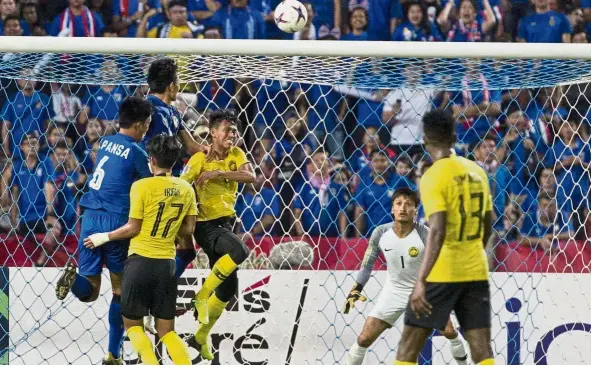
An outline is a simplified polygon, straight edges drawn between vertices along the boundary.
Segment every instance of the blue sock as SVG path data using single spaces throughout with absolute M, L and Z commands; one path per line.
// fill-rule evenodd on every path
M 175 276 L 178 280 L 179 279 L 189 264 L 195 259 L 196 255 L 196 251 L 193 249 L 186 249 L 182 250 L 177 250 L 175 259 L 176 263 L 176 267 Z
M 79 299 L 83 299 L 87 298 L 91 296 L 93 291 L 92 286 L 88 279 L 76 273 L 76 278 L 74 283 L 70 291 Z
M 108 351 L 116 358 L 120 357 L 121 344 L 123 339 L 124 331 L 122 315 L 121 310 L 121 296 L 114 294 L 110 305 L 109 312 L 109 340 Z

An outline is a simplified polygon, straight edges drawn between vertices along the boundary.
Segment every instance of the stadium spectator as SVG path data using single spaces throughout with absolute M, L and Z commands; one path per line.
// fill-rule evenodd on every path
M 44 158 L 52 152 L 56 145 L 60 142 L 65 142 L 66 132 L 65 127 L 59 126 L 56 124 L 51 123 L 44 135 L 45 139 L 45 144 L 41 146 L 41 148 L 39 151 L 40 157 Z
M 421 66 L 411 63 L 403 68 L 403 75 L 405 79 L 405 86 L 402 88 L 397 88 L 393 90 L 386 96 L 383 109 L 383 122 L 392 127 L 390 144 L 398 153 L 405 152 L 410 156 L 423 151 L 422 145 L 423 141 L 422 117 L 427 112 L 434 108 L 432 101 L 434 97 L 435 91 L 431 89 L 420 88 L 420 85 L 428 81 L 429 75 L 423 74 Z
M 45 25 L 45 21 L 41 17 L 39 13 L 38 5 L 34 3 L 23 3 L 21 6 L 21 19 L 22 17 L 21 25 L 23 29 L 23 35 L 27 36 L 36 35 L 40 35 L 34 30 L 39 28 L 44 29 Z
M 350 7 L 348 17 L 348 28 L 349 32 L 341 37 L 341 40 L 354 41 L 366 41 L 369 39 L 367 30 L 368 28 L 368 5 L 366 0 L 361 4 L 356 4 L 354 0 L 350 2 Z M 352 2 L 354 2 L 354 4 L 352 7 Z
M 392 41 L 442 41 L 442 37 L 437 27 L 429 18 L 426 9 L 422 3 L 416 0 L 410 0 L 404 4 L 403 8 L 404 12 L 404 20 L 394 31 L 392 35 Z
M 519 42 L 538 43 L 569 43 L 571 39 L 572 28 L 566 15 L 550 9 L 550 0 L 534 0 L 535 8 L 535 12 L 531 14 L 527 15 L 520 19 L 517 36 Z
M 163 11 L 159 0 L 113 0 L 112 5 L 112 28 L 114 32 L 121 36 L 128 37 L 136 37 L 138 27 L 145 14 L 147 14 L 151 9 L 155 9 L 158 12 Z
M 53 121 L 64 128 L 71 123 L 76 123 L 77 118 L 82 108 L 82 102 L 71 90 L 75 87 L 65 84 L 51 83 L 51 89 L 52 93 L 51 98 L 51 104 Z
M 392 221 L 391 208 L 391 197 L 395 190 L 401 187 L 410 187 L 415 188 L 410 182 L 389 170 L 391 162 L 387 153 L 383 150 L 375 150 L 370 154 L 371 178 L 367 180 L 362 179 L 360 184 L 356 190 L 354 200 L 356 204 L 354 215 L 355 226 L 357 230 L 356 237 L 366 237 L 370 235 L 376 226 Z
M 200 37 L 203 31 L 204 27 L 191 21 L 188 17 L 187 7 L 184 1 L 180 0 L 170 0 L 165 10 L 167 20 L 160 23 L 152 23 L 151 18 L 157 14 L 158 9 L 152 8 L 144 14 L 136 32 L 136 37 L 141 38 L 147 37 L 150 38 L 196 38 Z
M 390 40 L 395 29 L 403 17 L 403 12 L 401 6 L 401 2 L 398 0 L 349 0 L 350 20 L 350 27 L 352 26 L 351 21 L 351 15 L 354 9 L 361 7 L 367 10 L 367 21 L 368 25 L 367 30 L 368 36 L 368 40 L 377 41 L 386 41 Z
M 330 29 L 342 27 L 341 15 L 342 15 L 341 5 L 342 1 L 340 0 L 308 0 L 312 5 L 315 11 L 314 16 L 313 23 L 318 30 L 323 25 Z
M 589 168 L 591 159 L 590 154 L 590 145 L 584 143 L 577 133 L 579 126 L 575 121 L 568 121 L 563 122 L 560 126 L 558 134 L 560 138 L 555 140 L 552 149 L 548 150 L 546 160 L 546 167 L 554 167 L 557 180 L 557 200 L 560 210 L 567 213 L 578 213 L 571 216 L 572 219 L 576 220 L 575 225 L 578 229 L 585 219 L 581 215 L 581 211 L 590 208 L 590 198 L 589 194 L 590 184 Z
M 91 148 L 92 142 L 98 141 L 104 135 L 104 131 L 103 126 L 100 120 L 95 118 L 92 118 L 87 122 L 85 131 L 84 136 L 81 137 L 74 142 L 74 151 L 79 159 L 83 161 L 88 152 Z
M 259 238 L 265 235 L 274 235 L 273 228 L 276 218 L 280 218 L 280 199 L 273 188 L 266 185 L 265 176 L 260 172 L 256 172 L 256 178 L 254 183 L 250 184 L 245 184 L 242 191 L 237 200 L 236 209 L 237 218 L 240 218 L 240 222 L 237 228 L 237 234 L 243 234 L 243 240 Z
M 276 35 L 282 31 L 276 26 L 274 19 L 274 14 L 275 6 L 272 7 L 272 0 L 249 0 L 248 4 L 251 9 L 261 12 L 263 16 L 266 23 L 266 38 L 270 38 L 270 36 L 278 36 Z M 277 0 L 273 0 L 276 6 L 281 2 Z M 275 37 L 273 38 L 279 38 Z
M 579 27 L 584 25 L 584 11 L 580 8 L 571 5 L 567 5 L 565 9 L 565 13 L 567 16 L 570 24 L 573 30 L 574 30 Z
M 294 33 L 293 38 L 295 40 L 317 40 L 317 29 L 313 23 L 313 19 L 315 14 L 311 3 L 307 2 L 303 4 L 307 10 L 308 16 L 307 21 L 303 29 L 299 31 Z
M 47 175 L 44 187 L 47 204 L 46 212 L 48 216 L 54 216 L 59 222 L 64 234 L 74 234 L 77 221 L 77 198 L 85 184 L 86 180 L 86 175 L 82 172 L 82 168 L 72 155 L 71 149 L 63 142 L 58 142 L 53 150 L 44 162 L 45 168 Z
M 411 160 L 407 154 L 403 154 L 399 156 L 398 156 L 396 160 L 395 167 L 395 171 L 399 176 L 412 180 L 413 170 L 413 164 Z
M 0 35 L 5 35 L 4 33 L 5 21 L 7 17 L 11 15 L 15 15 L 18 17 L 17 7 L 16 0 L 1 0 L 0 3 Z
M 347 162 L 350 170 L 360 176 L 368 176 L 370 173 L 370 169 L 368 166 L 371 160 L 372 153 L 379 150 L 382 150 L 386 152 L 389 159 L 393 161 L 396 156 L 395 152 L 390 148 L 386 147 L 382 142 L 380 137 L 377 132 L 377 129 L 373 127 L 369 127 L 364 130 L 364 134 L 362 138 L 361 143 L 357 149 L 352 153 Z
M 469 145 L 477 143 L 480 136 L 486 135 L 493 126 L 489 118 L 497 117 L 501 111 L 501 92 L 489 89 L 489 85 L 486 77 L 480 72 L 478 68 L 467 63 L 465 74 L 461 81 L 463 87 L 462 91 L 450 93 L 451 107 L 454 116 L 457 120 L 457 135 L 458 137 L 457 150 L 466 151 Z
M 109 27 L 110 28 L 112 24 L 113 12 L 112 0 L 85 0 L 88 4 L 90 10 L 100 15 L 104 22 L 105 28 Z
M 451 42 L 478 42 L 486 40 L 486 35 L 496 26 L 496 20 L 494 12 L 490 5 L 488 0 L 482 1 L 485 13 L 484 17 L 479 16 L 473 0 L 461 0 L 458 12 L 458 20 L 454 21 L 451 18 L 451 11 L 454 4 L 451 0 L 448 2 L 438 17 L 437 21 L 442 31 L 446 36 L 446 41 Z
M 588 35 L 585 31 L 583 26 L 579 26 L 575 28 L 571 36 L 571 43 L 589 43 L 588 36 Z
M 109 85 L 105 84 L 99 87 L 89 88 L 82 101 L 83 111 L 80 115 L 80 122 L 85 123 L 90 119 L 95 118 L 103 121 L 106 126 L 113 124 L 117 120 L 118 116 L 119 106 L 124 99 L 130 94 L 124 86 Z
M 16 15 L 8 15 L 3 21 L 3 25 L 4 29 L 3 30 L 5 36 L 21 36 L 25 35 L 23 29 L 22 30 L 22 25 L 19 19 Z
M 493 201 L 494 217 L 494 229 L 499 232 L 502 232 L 504 228 L 504 211 L 508 203 L 508 194 L 511 178 L 511 174 L 508 168 L 503 164 L 501 164 L 497 154 L 497 143 L 495 137 L 491 135 L 485 135 L 479 142 L 473 152 L 475 162 L 481 166 L 485 170 L 488 175 L 490 188 Z M 494 241 L 499 240 L 499 236 Z
M 19 145 L 23 137 L 27 134 L 33 132 L 40 134 L 44 131 L 50 117 L 49 112 L 49 98 L 45 95 L 35 90 L 37 84 L 36 80 L 18 79 L 16 84 L 18 85 L 18 92 L 9 98 L 4 104 L 0 117 L 3 121 L 2 126 L 2 139 L 3 137 L 2 149 L 7 157 L 19 154 Z M 29 78 L 32 71 L 31 69 L 23 69 L 20 74 L 24 78 Z
M 189 0 L 187 3 L 187 7 L 189 11 L 196 20 L 201 24 L 207 27 L 211 25 L 211 21 L 213 16 L 217 11 L 221 9 L 223 2 L 216 0 Z
M 49 27 L 49 35 L 54 36 L 58 36 L 64 30 L 65 34 L 71 37 L 101 37 L 105 26 L 102 18 L 97 12 L 92 12 L 89 8 L 85 6 L 83 0 L 69 0 L 69 6 L 58 15 L 53 20 Z
M 583 19 L 585 23 L 585 30 L 587 34 L 588 38 L 588 40 L 590 40 L 591 32 L 591 1 L 589 0 L 581 0 L 581 1 L 580 5 L 583 11 Z
M 266 26 L 263 14 L 259 11 L 255 10 L 248 6 L 248 0 L 230 0 L 228 6 L 223 7 L 216 12 L 212 18 L 212 24 L 221 29 L 225 39 L 266 39 Z
M 520 20 L 527 15 L 528 15 L 531 10 L 531 1 L 527 0 L 510 0 L 512 1 L 504 2 L 502 1 L 506 8 L 503 14 L 503 27 L 505 31 L 509 34 L 511 42 L 515 42 L 517 38 L 518 27 Z
M 535 186 L 535 182 L 531 179 L 539 163 L 536 152 L 536 146 L 534 142 L 538 140 L 537 136 L 533 136 L 527 127 L 527 122 L 523 112 L 517 103 L 511 102 L 504 112 L 506 129 L 503 133 L 503 138 L 497 150 L 497 157 L 499 162 L 503 164 L 510 170 L 512 178 L 508 188 L 509 193 L 513 195 L 522 197 L 521 202 L 528 194 L 528 189 Z
M 574 228 L 570 221 L 569 212 L 562 211 L 557 208 L 557 199 L 543 192 L 538 195 L 538 206 L 535 210 L 525 214 L 525 216 L 520 233 L 520 244 L 524 246 L 539 246 L 547 252 L 556 252 L 557 241 L 564 241 L 573 238 Z
M 279 168 L 280 172 L 279 176 L 280 180 L 280 187 L 282 181 L 290 182 L 290 186 L 295 186 L 302 183 L 304 180 L 303 172 L 305 171 L 305 166 L 308 157 L 313 151 L 313 143 L 302 121 L 295 112 L 289 112 L 284 115 L 286 130 L 279 140 L 276 141 L 271 150 L 271 154 L 275 167 Z
M 312 156 L 310 167 L 311 174 L 305 182 L 294 189 L 296 193 L 293 204 L 294 218 L 294 228 L 296 235 L 321 236 L 331 237 L 344 236 L 346 232 L 348 223 L 344 210 L 347 208 L 346 191 L 331 178 L 328 156 L 321 150 L 317 150 Z
M 10 215 L 13 228 L 17 228 L 17 232 L 26 238 L 34 234 L 41 234 L 46 233 L 46 222 L 55 222 L 55 218 L 46 218 L 46 201 L 44 190 L 47 174 L 44 166 L 39 159 L 39 140 L 37 132 L 28 132 L 21 136 L 20 148 L 22 159 L 15 160 L 4 170 L 2 180 L 7 183 L 10 191 L 6 190 L 3 196 L 3 206 L 10 207 Z

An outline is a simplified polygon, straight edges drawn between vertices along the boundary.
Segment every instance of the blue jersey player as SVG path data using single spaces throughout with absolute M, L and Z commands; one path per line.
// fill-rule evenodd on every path
M 113 295 L 109 311 L 109 341 L 108 352 L 102 364 L 124 364 L 120 355 L 121 343 L 124 331 L 120 305 L 122 275 L 130 241 L 112 241 L 99 248 L 89 249 L 84 246 L 83 239 L 95 233 L 112 231 L 127 223 L 129 211 L 129 195 L 132 184 L 139 179 L 152 176 L 149 167 L 147 154 L 137 143 L 143 139 L 150 126 L 152 111 L 151 103 L 139 98 L 129 96 L 122 103 L 119 109 L 119 120 L 120 130 L 117 134 L 103 138 L 100 143 L 93 175 L 88 182 L 89 190 L 81 199 L 80 206 L 84 208 L 78 251 L 79 255 L 79 270 L 77 274 L 75 264 L 68 263 L 56 286 L 56 297 L 62 301 L 70 291 L 82 302 L 91 302 L 97 299 L 100 291 L 102 267 L 106 266 L 110 272 Z
M 189 131 L 185 128 L 180 112 L 171 103 L 175 101 L 179 92 L 178 66 L 175 60 L 166 57 L 153 61 L 148 70 L 147 82 L 150 89 L 150 94 L 147 99 L 153 106 L 152 123 L 143 141 L 145 145 L 152 137 L 163 133 L 169 136 L 177 136 L 182 143 L 187 154 L 191 156 L 196 153 L 206 151 L 207 147 L 201 145 L 196 142 Z M 182 167 L 182 163 L 178 161 L 173 170 L 173 174 L 179 177 Z

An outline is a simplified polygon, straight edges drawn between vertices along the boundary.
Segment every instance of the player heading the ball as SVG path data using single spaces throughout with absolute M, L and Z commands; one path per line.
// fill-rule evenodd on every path
M 425 114 L 423 118 L 425 145 L 434 163 L 421 178 L 420 191 L 425 214 L 429 221 L 430 230 L 418 277 L 406 311 L 405 324 L 396 359 L 395 364 L 416 364 L 418 356 L 432 330 L 444 328 L 453 309 L 469 344 L 473 361 L 479 364 L 494 364 L 490 333 L 491 321 L 491 308 L 488 278 L 489 272 L 485 248 L 492 231 L 492 200 L 486 172 L 474 162 L 454 154 L 452 148 L 456 142 L 456 125 L 453 117 L 442 111 L 435 110 Z
M 194 189 L 185 181 L 172 175 L 172 168 L 182 154 L 183 147 L 177 138 L 161 134 L 152 138 L 147 145 L 150 164 L 154 177 L 139 180 L 132 185 L 130 196 L 130 212 L 127 224 L 109 233 L 95 233 L 84 240 L 85 247 L 92 249 L 98 248 L 108 242 L 122 240 L 131 238 L 128 257 L 125 264 L 122 288 L 122 312 L 125 329 L 133 347 L 144 364 L 155 365 L 159 364 L 152 343 L 145 333 L 143 327 L 143 316 L 153 315 L 156 320 L 156 329 L 159 337 L 165 345 L 174 363 L 178 365 L 190 365 L 191 361 L 186 345 L 173 329 L 176 313 L 177 279 L 175 275 L 175 239 L 178 235 L 184 245 L 193 246 L 192 234 L 194 229 L 197 211 Z
M 347 358 L 347 365 L 362 365 L 367 350 L 385 330 L 392 327 L 405 311 L 409 297 L 416 281 L 429 231 L 427 227 L 416 222 L 419 198 L 416 192 L 409 188 L 399 188 L 393 194 L 391 212 L 395 221 L 377 227 L 372 233 L 364 257 L 361 268 L 357 275 L 356 281 L 347 298 L 343 311 L 346 315 L 353 308 L 356 301 L 366 301 L 366 297 L 361 294 L 363 288 L 369 279 L 373 268 L 380 252 L 384 255 L 387 267 L 387 275 L 386 280 L 377 302 L 366 321 L 356 343 L 350 348 Z M 450 319 L 441 333 L 450 341 L 451 353 L 458 364 L 466 364 L 467 358 L 462 336 L 456 331 Z
M 223 312 L 227 304 L 238 290 L 237 267 L 248 257 L 249 251 L 247 247 L 232 231 L 235 220 L 235 207 L 239 183 L 254 183 L 255 173 L 243 150 L 235 146 L 238 135 L 239 120 L 234 109 L 224 109 L 212 112 L 209 121 L 209 131 L 211 142 L 209 154 L 200 152 L 192 156 L 180 177 L 195 186 L 199 206 L 194 236 L 196 241 L 208 257 L 212 270 L 195 297 L 195 305 L 199 326 L 195 335 L 186 341 L 201 352 L 203 358 L 211 360 L 213 356 L 206 340 L 210 331 Z

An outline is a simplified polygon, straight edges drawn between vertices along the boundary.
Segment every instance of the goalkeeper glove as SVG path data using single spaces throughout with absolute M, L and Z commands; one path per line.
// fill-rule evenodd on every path
M 366 302 L 368 298 L 361 294 L 362 288 L 364 288 L 360 285 L 356 283 L 352 288 L 349 293 L 346 301 L 343 308 L 343 312 L 344 314 L 348 314 L 351 309 L 355 307 L 355 302 L 359 300 L 359 301 Z

